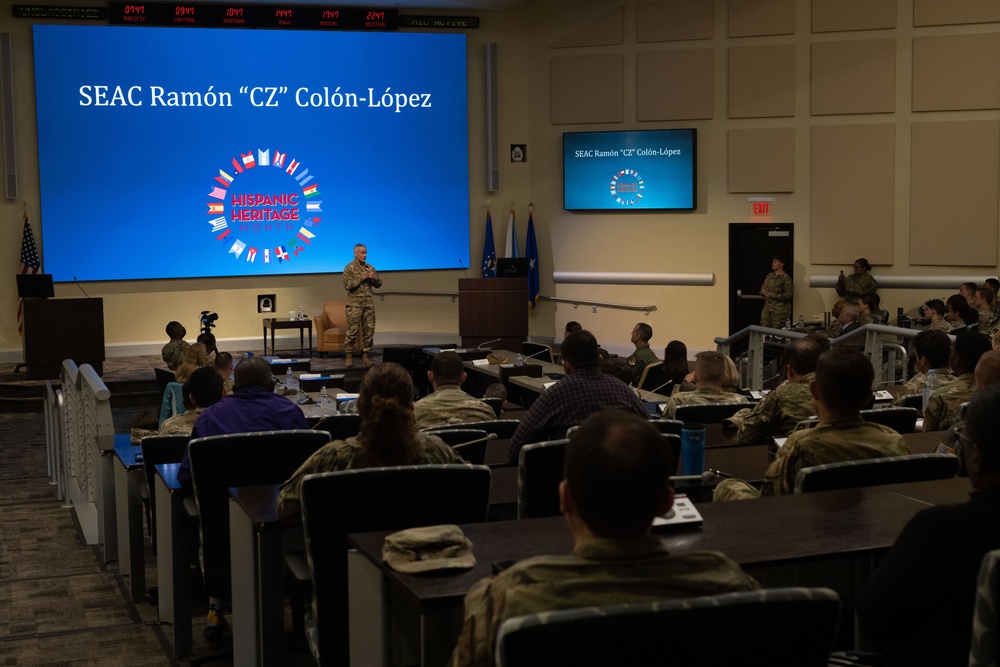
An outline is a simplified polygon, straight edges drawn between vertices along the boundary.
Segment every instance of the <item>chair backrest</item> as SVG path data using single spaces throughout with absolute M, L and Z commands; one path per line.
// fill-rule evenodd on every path
M 551 345 L 536 343 L 534 342 L 524 341 L 521 345 L 523 355 L 543 362 L 554 363 L 554 357 Z
M 675 419 L 687 423 L 719 423 L 732 416 L 742 408 L 753 407 L 754 403 L 747 403 L 682 405 L 677 407 L 675 413 Z
M 494 420 L 489 420 L 437 426 L 432 429 L 438 431 L 452 429 L 472 429 L 483 430 L 490 434 L 495 436 L 498 440 L 507 440 L 511 439 L 519 424 L 519 420 L 515 419 L 498 419 Z
M 499 397 L 486 397 L 481 400 L 493 409 L 496 418 L 500 419 L 504 403 L 504 399 Z
M 651 422 L 662 434 L 670 434 L 681 435 L 684 423 L 680 420 L 676 419 L 660 419 L 658 420 L 651 420 Z
M 644 368 L 639 380 L 636 385 L 639 389 L 669 396 L 673 389 L 673 385 L 671 373 L 662 361 L 648 363 Z
M 310 641 L 321 665 L 349 665 L 347 573 L 347 534 L 380 530 L 390 530 L 449 523 L 475 523 L 486 521 L 491 477 L 490 470 L 484 466 L 448 465 L 421 465 L 386 468 L 371 468 L 307 475 L 302 482 L 302 507 L 309 568 L 314 590 L 314 632 L 310 632 Z
M 871 486 L 952 478 L 957 474 L 958 460 L 956 456 L 948 454 L 913 454 L 904 456 L 888 457 L 840 462 L 802 468 L 797 472 L 794 493 L 801 493 Z
M 325 302 L 323 310 L 329 321 L 332 327 L 347 327 L 346 310 L 346 301 L 342 300 L 334 300 Z
M 155 507 L 154 478 L 156 465 L 166 463 L 179 463 L 190 440 L 188 435 L 173 434 L 171 435 L 152 435 L 144 437 L 140 444 L 143 457 L 143 468 L 149 494 L 149 507 L 150 533 L 155 549 L 155 518 L 156 514 Z
M 176 377 L 174 371 L 154 367 L 154 372 L 160 395 L 162 396 L 168 383 L 176 381 Z
M 339 414 L 323 417 L 313 426 L 313 430 L 319 430 L 326 431 L 329 435 L 331 440 L 344 440 L 350 437 L 357 436 L 360 430 L 362 419 L 360 415 L 356 414 Z
M 558 487 L 563 478 L 563 469 L 566 449 L 569 439 L 564 439 L 528 444 L 520 449 L 518 461 L 518 518 L 534 518 L 560 515 L 559 505 Z
M 439 431 L 434 429 L 429 429 L 424 431 L 440 438 L 462 456 L 465 461 L 479 465 L 484 464 L 489 435 L 486 431 L 474 429 L 443 429 Z
M 914 433 L 918 412 L 916 408 L 899 406 L 895 407 L 861 410 L 861 416 L 865 421 L 876 423 L 889 427 L 901 434 Z
M 495 663 L 500 667 L 561 664 L 581 667 L 623 664 L 637 665 L 672 664 L 711 667 L 746 663 L 755 658 L 772 667 L 818 667 L 827 665 L 830 650 L 836 635 L 840 612 L 840 599 L 834 591 L 823 588 L 777 588 L 674 600 L 554 611 L 507 619 L 499 629 Z M 775 641 L 774 628 L 782 628 L 781 641 Z
M 973 619 L 972 635 L 968 667 L 996 667 L 1000 658 L 1000 648 L 997 643 L 1000 636 L 1000 622 L 998 622 L 998 605 L 1000 598 L 1000 550 L 995 550 L 986 553 L 982 560 L 979 573 Z
M 211 436 L 193 439 L 189 445 L 189 455 L 194 493 L 199 515 L 206 590 L 211 595 L 228 595 L 230 578 L 229 521 L 228 488 L 233 487 L 282 483 L 290 477 L 308 457 L 329 441 L 329 434 L 324 431 L 299 429 Z
M 917 410 L 922 410 L 923 404 L 923 394 L 911 394 L 903 397 L 900 404 L 903 407 L 913 408 Z

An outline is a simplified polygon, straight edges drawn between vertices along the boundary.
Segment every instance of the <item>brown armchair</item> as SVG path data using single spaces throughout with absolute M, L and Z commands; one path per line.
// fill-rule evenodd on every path
M 344 300 L 326 302 L 323 311 L 319 314 L 314 316 L 314 325 L 317 335 L 317 351 L 324 357 L 326 352 L 343 352 L 347 332 L 346 305 Z

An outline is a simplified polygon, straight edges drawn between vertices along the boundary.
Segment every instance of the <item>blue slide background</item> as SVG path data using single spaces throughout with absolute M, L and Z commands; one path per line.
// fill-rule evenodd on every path
M 58 281 L 136 279 L 338 272 L 353 258 L 353 244 L 363 242 L 379 271 L 469 267 L 469 200 L 466 48 L 465 35 L 37 25 L 34 36 L 44 269 Z M 235 178 L 225 194 L 298 194 L 300 217 L 306 218 L 306 201 L 322 201 L 319 224 L 306 228 L 314 235 L 295 256 L 293 241 L 302 221 L 256 231 L 229 220 L 231 233 L 220 241 L 209 223 L 208 207 L 220 168 Z M 355 108 L 299 107 L 294 99 L 297 88 L 322 93 L 324 86 L 366 98 L 371 87 L 381 104 L 382 93 L 430 94 L 431 108 L 372 107 L 360 100 Z M 320 194 L 306 200 L 296 179 L 275 166 L 257 166 L 238 175 L 231 160 L 257 150 L 284 153 L 286 168 L 294 158 L 312 177 Z M 231 93 L 233 106 L 172 107 L 152 106 L 152 86 L 172 91 Z M 133 98 L 143 106 L 87 106 L 79 88 L 98 85 L 123 88 L 142 86 Z M 286 87 L 289 92 L 273 96 L 278 106 L 253 106 L 241 87 Z M 259 250 L 254 263 L 229 251 L 236 239 Z M 290 260 L 278 262 L 273 253 L 276 246 L 286 246 Z M 263 249 L 269 248 L 270 264 L 263 261 Z
M 675 130 L 652 130 L 608 132 L 567 133 L 563 134 L 564 150 L 564 207 L 568 210 L 684 209 L 695 209 L 694 192 L 696 170 L 695 131 L 691 129 Z M 632 169 L 642 177 L 644 189 L 642 198 L 632 198 L 629 204 L 620 203 L 610 192 L 611 180 L 617 172 Z M 618 151 L 618 156 L 578 156 L 577 151 Z M 665 155 L 660 151 L 681 150 L 678 155 Z M 655 151 L 656 155 L 639 155 L 640 151 Z

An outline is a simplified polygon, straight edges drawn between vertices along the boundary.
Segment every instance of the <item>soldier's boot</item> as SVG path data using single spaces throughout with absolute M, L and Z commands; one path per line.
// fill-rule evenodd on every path
M 353 365 L 352 353 L 348 352 L 347 354 L 346 352 L 345 363 L 345 367 L 352 367 Z
M 362 360 L 362 364 L 365 366 L 369 366 L 373 364 L 367 352 L 363 352 Z

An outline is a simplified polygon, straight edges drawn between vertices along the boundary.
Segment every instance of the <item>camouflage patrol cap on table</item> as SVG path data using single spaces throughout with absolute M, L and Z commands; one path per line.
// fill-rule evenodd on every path
M 387 536 L 383 545 L 382 558 L 395 571 L 407 573 L 415 573 L 446 569 L 465 569 L 473 567 L 476 562 L 471 550 L 473 545 L 464 535 L 458 525 L 437 525 L 403 530 Z

